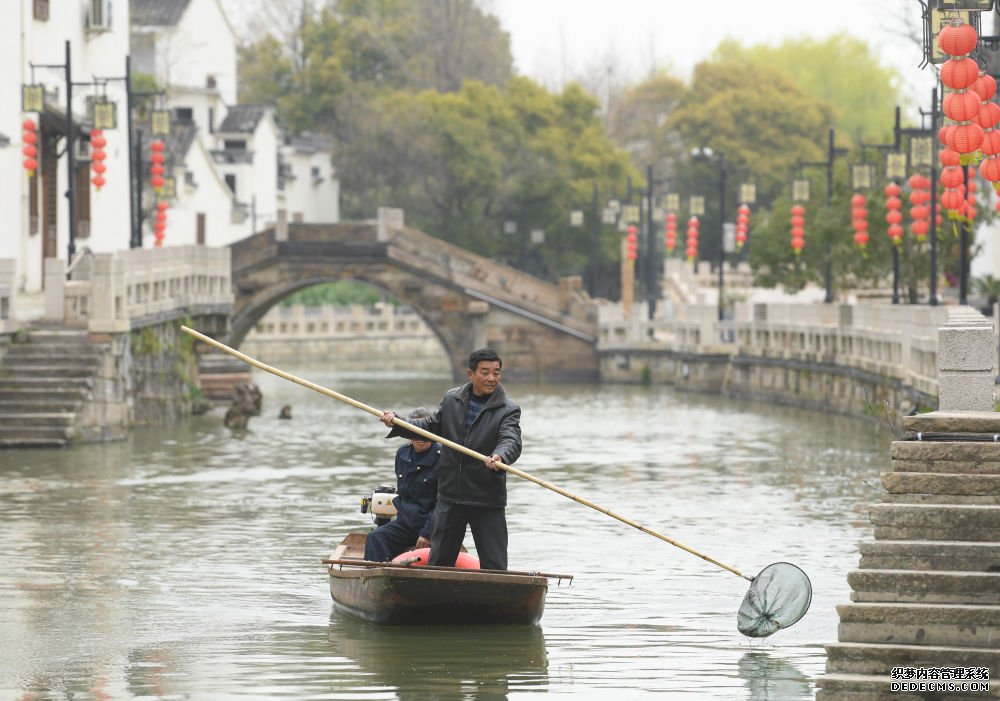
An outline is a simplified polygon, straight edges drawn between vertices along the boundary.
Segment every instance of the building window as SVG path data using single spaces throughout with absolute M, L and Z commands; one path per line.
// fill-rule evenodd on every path
M 209 106 L 208 111 L 208 133 L 214 133 L 214 108 Z
M 246 140 L 232 140 L 228 139 L 224 141 L 224 150 L 235 150 L 242 151 L 246 150 Z
M 235 196 L 236 194 L 236 174 L 226 174 L 224 177 L 225 182 L 230 189 Z
M 206 75 L 206 89 L 216 89 L 217 85 L 216 79 L 214 75 Z
M 40 21 L 48 21 L 49 17 L 49 0 L 34 0 L 33 5 L 33 19 Z
M 189 123 L 193 122 L 193 109 L 189 107 L 176 107 L 175 112 L 176 118 L 178 122 Z

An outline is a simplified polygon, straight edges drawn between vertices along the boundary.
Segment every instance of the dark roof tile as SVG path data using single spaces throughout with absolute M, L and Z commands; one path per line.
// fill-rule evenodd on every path
M 191 0 L 130 0 L 130 21 L 133 26 L 175 26 L 183 15 Z
M 253 133 L 262 118 L 266 115 L 270 108 L 266 105 L 256 104 L 243 104 L 230 107 L 225 118 L 218 128 L 217 132 L 228 133 L 248 134 Z

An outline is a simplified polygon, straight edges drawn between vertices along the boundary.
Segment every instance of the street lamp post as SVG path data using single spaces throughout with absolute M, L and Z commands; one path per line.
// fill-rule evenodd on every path
M 832 208 L 833 194 L 833 178 L 835 157 L 847 154 L 847 149 L 835 147 L 835 128 L 830 128 L 828 132 L 828 141 L 827 160 L 814 162 L 802 162 L 798 164 L 800 168 L 809 166 L 824 167 L 826 171 L 827 199 L 826 203 L 828 212 Z M 832 286 L 832 241 L 829 232 L 826 233 L 824 245 L 824 278 L 825 292 L 824 303 L 832 303 L 834 300 Z
M 901 108 L 897 105 L 895 109 L 894 139 L 892 144 L 870 144 L 860 143 L 863 158 L 866 149 L 876 149 L 886 153 L 886 180 L 898 184 L 905 175 L 905 169 L 901 173 L 896 169 L 891 154 L 898 154 L 901 144 Z M 893 269 L 893 281 L 892 304 L 899 304 L 899 286 L 900 256 L 899 247 L 894 241 L 892 245 Z
M 725 276 L 724 272 L 725 262 L 725 194 L 727 174 L 727 160 L 724 152 L 719 152 L 717 161 L 719 173 L 718 189 L 719 211 L 719 243 L 717 263 L 718 267 L 718 320 L 722 321 L 724 317 L 724 282 Z M 714 155 L 712 149 L 707 147 L 698 147 L 692 151 L 692 157 L 699 159 L 711 159 Z

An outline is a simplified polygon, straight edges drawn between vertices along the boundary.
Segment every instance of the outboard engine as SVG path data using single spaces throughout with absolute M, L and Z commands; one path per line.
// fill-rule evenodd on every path
M 371 497 L 361 497 L 361 513 L 370 513 L 376 526 L 381 526 L 391 521 L 396 515 L 396 509 L 392 502 L 397 494 L 396 487 L 379 484 L 375 489 Z

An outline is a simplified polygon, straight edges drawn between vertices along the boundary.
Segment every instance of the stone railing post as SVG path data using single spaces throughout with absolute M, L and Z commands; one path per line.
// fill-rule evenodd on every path
M 17 286 L 16 281 L 17 259 L 0 259 L 0 333 L 6 332 L 11 323 L 16 304 L 15 298 Z
M 939 411 L 994 411 L 994 387 L 995 377 L 992 323 L 976 311 L 968 307 L 957 307 L 948 309 L 948 322 L 940 328 L 937 358 L 939 382 Z
M 399 230 L 404 228 L 404 210 L 397 208 L 379 207 L 377 211 L 376 228 L 376 240 L 380 242 L 390 241 L 390 231 Z
M 65 299 L 66 263 L 59 258 L 46 258 L 44 262 L 45 308 L 45 320 L 54 322 L 63 323 L 65 314 Z
M 123 299 L 124 293 L 124 278 L 123 261 L 113 254 L 96 254 L 93 258 L 91 277 L 91 307 L 87 330 L 92 333 L 111 333 L 127 331 L 129 327 L 129 322 L 125 315 Z

